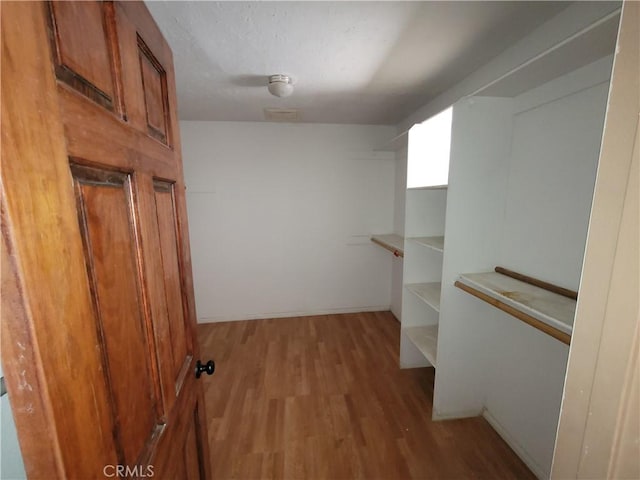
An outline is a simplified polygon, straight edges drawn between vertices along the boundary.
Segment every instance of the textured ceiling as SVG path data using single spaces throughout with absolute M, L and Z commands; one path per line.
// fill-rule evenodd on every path
M 184 120 L 264 121 L 264 108 L 298 108 L 300 121 L 320 123 L 396 124 L 424 104 L 495 56 L 567 6 L 568 2 L 427 2 L 363 1 L 229 2 L 152 1 L 146 3 L 173 50 L 178 92 L 179 116 Z M 266 89 L 267 75 L 286 73 L 295 79 L 295 91 L 290 98 L 275 98 Z

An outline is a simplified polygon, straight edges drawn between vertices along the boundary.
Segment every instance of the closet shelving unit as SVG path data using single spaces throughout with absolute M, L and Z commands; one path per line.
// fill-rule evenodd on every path
M 406 284 L 441 282 L 438 309 L 420 300 L 407 284 L 405 300 L 423 303 L 425 314 L 404 317 L 401 344 L 401 366 L 419 366 L 418 352 L 437 368 L 434 387 L 433 418 L 442 419 L 483 415 L 539 478 L 549 478 L 563 389 L 588 225 L 620 11 L 611 11 L 471 96 L 462 99 L 453 106 L 449 179 L 446 195 L 446 221 L 441 221 L 442 231 L 410 231 L 409 191 L 407 195 L 407 224 L 405 248 L 405 275 L 416 262 L 418 245 L 411 237 L 445 235 L 444 247 L 441 256 L 441 277 L 405 278 Z M 497 264 L 538 281 L 493 271 Z M 402 300 L 407 312 L 418 310 Z M 550 283 L 563 288 L 547 288 Z
M 403 279 L 404 285 L 402 297 L 403 313 L 401 333 L 400 365 L 405 368 L 437 365 L 438 328 L 440 307 L 442 264 L 443 260 L 447 186 L 442 184 L 428 185 L 436 176 L 430 177 L 436 162 L 443 161 L 442 151 L 432 145 L 437 143 L 433 130 L 426 124 L 426 128 L 409 130 L 409 154 L 408 163 L 418 169 L 424 167 L 424 180 L 428 186 L 406 188 L 405 229 L 406 235 Z M 412 149 L 412 142 L 416 135 L 423 135 L 427 149 Z M 450 132 L 450 111 L 444 123 Z M 408 176 L 410 182 L 412 173 L 409 167 Z M 448 144 L 446 152 L 448 164 Z M 434 122 L 442 122 L 441 118 Z
M 435 233 L 444 233 L 444 219 L 446 208 L 446 188 L 421 188 L 407 189 L 407 197 L 405 227 L 408 234 L 405 244 L 405 257 L 403 279 L 403 312 L 401 335 L 401 352 L 400 363 L 402 367 L 436 366 L 437 358 L 438 320 L 440 307 L 442 263 L 444 248 L 444 236 Z
M 432 282 L 428 283 L 410 284 L 405 285 L 408 290 L 437 312 L 440 310 L 440 304 L 441 282 Z

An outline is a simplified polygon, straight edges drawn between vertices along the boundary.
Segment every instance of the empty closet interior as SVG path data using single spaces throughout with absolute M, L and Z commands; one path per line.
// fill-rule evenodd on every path
M 441 150 L 416 156 L 412 144 L 420 126 L 416 126 L 386 145 L 396 152 L 397 176 L 403 177 L 409 164 L 404 204 L 396 210 L 396 230 L 393 235 L 374 236 L 374 240 L 395 253 L 393 275 L 394 300 L 392 309 L 401 322 L 400 367 L 435 366 L 434 419 L 447 419 L 483 415 L 540 478 L 549 477 L 568 356 L 605 115 L 619 18 L 618 10 L 602 18 L 452 106 L 449 126 L 448 181 L 412 182 L 412 162 L 428 163 L 443 155 Z

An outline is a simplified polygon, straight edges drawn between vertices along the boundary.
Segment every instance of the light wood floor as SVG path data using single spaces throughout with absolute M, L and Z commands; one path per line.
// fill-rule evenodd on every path
M 531 479 L 535 478 L 483 418 L 438 422 L 431 422 L 434 370 L 430 368 L 403 370 L 398 369 L 399 324 L 389 312 L 381 312 L 221 323 L 199 325 L 202 359 L 215 358 L 217 372 L 211 377 L 203 377 L 206 401 L 213 478 L 263 479 L 274 478 L 297 479 L 341 479 L 362 478 L 397 479 L 410 478 L 433 479 Z

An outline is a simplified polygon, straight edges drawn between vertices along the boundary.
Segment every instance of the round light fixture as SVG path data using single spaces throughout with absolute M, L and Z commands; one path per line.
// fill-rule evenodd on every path
M 290 95 L 293 91 L 293 86 L 291 78 L 286 75 L 278 74 L 269 76 L 268 87 L 269 92 L 273 95 L 279 97 L 286 97 Z

